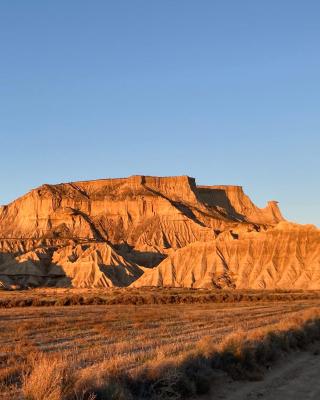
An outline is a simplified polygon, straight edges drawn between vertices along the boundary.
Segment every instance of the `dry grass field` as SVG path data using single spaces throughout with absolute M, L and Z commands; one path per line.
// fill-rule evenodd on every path
M 225 345 L 227 338 L 237 335 L 248 337 L 251 331 L 256 335 L 268 331 L 287 329 L 287 318 L 294 320 L 295 326 L 304 324 L 307 317 L 299 317 L 308 313 L 309 317 L 319 305 L 319 300 L 311 297 L 305 300 L 240 302 L 223 303 L 169 304 L 158 304 L 136 305 L 132 304 L 112 305 L 87 305 L 44 307 L 20 307 L 0 309 L 0 392 L 3 399 L 62 400 L 151 398 L 164 399 L 177 399 L 206 391 L 211 380 L 208 368 L 194 379 L 196 387 L 190 388 L 186 382 L 178 389 L 173 389 L 162 376 L 170 371 L 170 378 L 180 380 L 181 376 L 180 366 L 188 360 L 190 366 L 195 364 L 195 371 L 200 370 L 198 356 L 209 358 L 208 354 L 217 348 Z M 6 293 L 1 297 L 22 296 L 26 294 Z M 151 383 L 147 389 L 141 389 L 147 381 Z

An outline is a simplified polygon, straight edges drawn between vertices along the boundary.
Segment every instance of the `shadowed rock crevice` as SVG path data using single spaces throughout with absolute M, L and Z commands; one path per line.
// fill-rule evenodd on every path
M 51 260 L 53 252 L 53 249 L 48 249 L 47 252 L 34 252 L 26 253 L 20 256 L 15 257 L 7 253 L 0 253 L 0 285 L 8 289 L 17 288 L 22 289 L 42 286 L 49 287 L 71 287 L 71 279 L 66 274 L 64 270 L 61 266 L 54 264 Z

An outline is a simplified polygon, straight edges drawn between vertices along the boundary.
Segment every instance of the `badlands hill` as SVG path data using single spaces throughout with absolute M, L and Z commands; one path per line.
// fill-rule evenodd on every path
M 314 227 L 292 224 L 285 221 L 275 201 L 270 201 L 265 208 L 261 209 L 254 205 L 239 186 L 197 186 L 194 179 L 186 176 L 165 177 L 133 176 L 128 178 L 87 181 L 41 186 L 9 204 L 0 208 L 0 286 L 6 287 L 16 285 L 24 287 L 47 286 L 101 287 L 118 286 L 157 286 L 263 288 L 320 288 L 320 231 Z

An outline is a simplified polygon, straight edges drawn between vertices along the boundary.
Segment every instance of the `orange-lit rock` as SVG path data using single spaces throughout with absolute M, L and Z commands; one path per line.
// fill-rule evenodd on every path
M 315 274 L 319 263 L 319 231 L 285 223 L 276 202 L 269 202 L 265 208 L 261 209 L 254 205 L 239 186 L 197 186 L 194 179 L 186 176 L 170 177 L 154 177 L 138 175 L 120 179 L 106 179 L 41 186 L 0 209 L 0 280 L 5 285 L 20 283 L 27 285 L 119 286 L 153 284 L 169 284 L 181 286 L 293 287 L 312 286 L 308 279 L 309 273 Z M 284 260 L 301 272 L 295 275 L 284 267 Z M 303 253 L 304 243 L 310 244 L 311 236 L 314 248 Z M 290 247 L 297 249 L 296 258 L 283 250 Z M 178 272 L 175 279 L 170 269 Z M 260 249 L 264 256 L 257 259 Z M 146 267 L 157 267 L 145 272 Z M 228 269 L 222 274 L 222 266 Z M 271 272 L 271 263 L 276 272 Z M 313 253 L 312 264 L 309 258 Z M 233 262 L 228 258 L 231 253 Z M 219 257 L 223 253 L 224 261 Z M 317 282 L 312 274 L 312 281 Z
M 176 251 L 154 268 L 148 271 L 131 285 L 135 287 L 148 286 L 165 286 L 203 288 L 217 288 L 230 287 L 244 289 L 286 289 L 290 288 L 299 289 L 320 289 L 320 231 L 314 227 L 285 224 L 279 224 L 275 228 L 261 232 L 241 233 L 236 237 L 230 233 L 222 236 L 211 242 L 196 242 Z

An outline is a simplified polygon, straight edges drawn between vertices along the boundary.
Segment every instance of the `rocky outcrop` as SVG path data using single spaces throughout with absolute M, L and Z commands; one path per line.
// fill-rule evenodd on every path
M 222 213 L 226 213 L 227 217 L 232 217 L 240 221 L 244 221 L 261 224 L 275 224 L 284 220 L 284 219 L 278 206 L 278 202 L 270 200 L 265 208 L 261 209 L 256 206 L 244 192 L 242 186 L 223 186 L 199 186 L 198 188 L 199 198 L 210 207 L 217 207 Z
M 108 241 L 114 244 L 125 242 L 134 247 L 138 243 L 144 245 L 159 246 L 159 236 L 163 235 L 162 242 L 169 241 L 163 247 L 170 246 L 174 248 L 188 244 L 190 241 L 213 237 L 212 231 L 196 220 L 188 206 L 182 201 L 184 194 L 189 201 L 197 202 L 186 177 L 172 178 L 159 178 L 139 177 L 135 176 L 127 179 L 115 179 L 43 186 L 30 192 L 7 206 L 3 207 L 0 217 L 0 237 L 7 238 L 47 238 L 92 239 Z M 152 234 L 146 235 L 146 228 L 152 226 Z M 173 188 L 177 185 L 177 193 L 181 191 L 179 195 L 175 194 Z
M 193 243 L 181 249 L 176 251 L 156 267 L 148 271 L 131 285 L 135 287 L 148 286 L 158 286 L 204 288 L 217 288 L 230 287 L 244 289 L 286 289 L 290 288 L 299 289 L 320 289 L 320 231 L 313 227 L 287 224 L 280 224 L 274 228 L 263 232 L 256 232 L 225 235 L 212 242 L 201 242 Z
M 105 243 L 88 242 L 84 244 L 71 244 L 57 248 L 47 247 L 41 247 L 14 257 L 11 253 L 2 253 L 0 259 L 0 281 L 8 286 L 19 285 L 23 287 L 28 286 L 34 287 L 39 286 L 57 286 L 64 287 L 68 286 L 79 287 L 97 287 L 128 286 L 143 274 L 144 269 L 120 256 L 111 246 Z
M 106 287 L 119 286 L 117 287 L 127 286 L 143 274 L 143 268 L 127 260 L 116 252 L 112 247 L 105 243 L 94 243 L 90 244 L 79 244 L 75 246 L 70 245 L 59 249 L 53 253 L 50 274 L 62 272 L 63 271 L 70 280 L 73 286 L 80 287 Z
M 0 210 L 0 238 L 80 238 L 108 240 L 114 243 L 125 241 L 134 246 L 141 234 L 141 227 L 144 222 L 153 223 L 162 229 L 161 223 L 175 222 L 173 237 L 179 237 L 180 229 L 188 225 L 188 229 L 196 239 L 201 239 L 204 235 L 211 236 L 207 228 L 213 225 L 222 228 L 235 221 L 243 221 L 263 224 L 276 223 L 283 219 L 274 202 L 263 210 L 256 207 L 244 193 L 240 187 L 230 186 L 197 187 L 194 179 L 185 176 L 164 178 L 135 176 L 125 179 L 110 179 L 53 185 L 45 185 L 33 190 Z M 177 243 L 168 243 L 174 247 L 188 244 L 191 236 L 177 239 Z
M 59 286 L 95 287 L 140 285 L 144 284 L 202 287 L 206 286 L 221 287 L 276 287 L 276 280 L 281 285 L 290 287 L 298 284 L 292 273 L 287 273 L 280 260 L 290 256 L 282 249 L 292 246 L 298 249 L 294 261 L 295 268 L 309 277 L 309 253 L 316 259 L 319 250 L 318 233 L 306 233 L 306 228 L 285 223 L 276 201 L 271 202 L 263 209 L 255 206 L 240 186 L 197 186 L 194 178 L 186 176 L 172 177 L 155 177 L 136 175 L 128 178 L 85 181 L 40 186 L 0 209 L 0 280 L 4 285 L 19 284 L 26 286 L 50 285 Z M 313 236 L 314 250 L 302 253 L 303 243 L 310 241 Z M 262 274 L 270 270 L 272 263 L 278 274 L 274 279 Z M 265 255 L 256 262 L 247 260 L 255 260 L 261 248 Z M 309 287 L 307 278 L 298 279 Z M 281 241 L 275 232 L 282 232 Z M 277 253 L 270 262 L 268 257 Z M 262 273 L 257 273 L 259 264 Z

